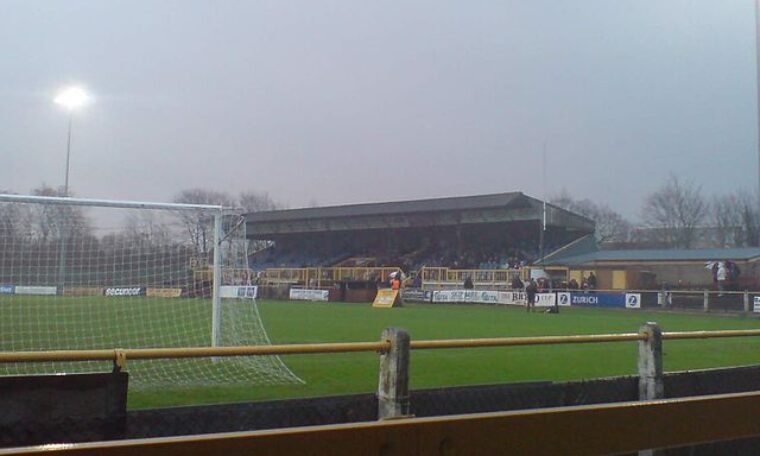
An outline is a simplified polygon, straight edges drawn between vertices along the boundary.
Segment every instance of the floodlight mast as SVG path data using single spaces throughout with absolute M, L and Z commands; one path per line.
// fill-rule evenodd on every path
M 66 151 L 66 158 L 64 188 L 64 197 L 69 197 L 69 192 L 70 157 L 71 147 L 71 134 L 72 128 L 73 112 L 87 103 L 90 99 L 89 95 L 82 89 L 78 87 L 72 87 L 62 91 L 54 100 L 55 103 L 64 107 L 68 112 L 67 144 Z M 58 280 L 61 287 L 65 284 L 66 241 L 68 237 L 67 226 L 66 228 L 65 223 L 61 225 L 60 240 L 59 276 Z
M 61 92 L 54 100 L 55 103 L 64 107 L 69 113 L 68 119 L 67 140 L 66 161 L 64 191 L 64 196 L 69 196 L 69 182 L 70 162 L 71 140 L 71 136 L 73 112 L 86 104 L 90 99 L 89 95 L 82 89 L 77 87 L 72 87 Z

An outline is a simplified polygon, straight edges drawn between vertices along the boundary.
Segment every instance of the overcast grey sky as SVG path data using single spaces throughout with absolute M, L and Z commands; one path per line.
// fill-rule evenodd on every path
M 58 89 L 74 82 L 87 88 L 97 99 L 74 118 L 71 172 L 72 192 L 87 197 L 168 201 L 181 189 L 200 186 L 234 193 L 245 190 L 265 191 L 294 208 L 316 200 L 320 205 L 513 191 L 541 197 L 541 147 L 548 144 L 548 194 L 565 188 L 573 195 L 609 204 L 629 217 L 638 215 L 642 196 L 660 185 L 670 172 L 702 185 L 707 194 L 757 186 L 754 8 L 751 0 L 618 0 L 386 1 L 58 1 L 0 0 L 0 187 L 23 193 L 40 184 L 63 185 L 67 115 L 51 102 Z

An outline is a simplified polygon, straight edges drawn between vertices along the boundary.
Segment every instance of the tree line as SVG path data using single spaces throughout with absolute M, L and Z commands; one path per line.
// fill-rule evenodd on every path
M 213 214 L 194 211 L 175 212 L 151 210 L 122 210 L 109 212 L 65 205 L 0 203 L 0 266 L 5 270 L 30 270 L 34 263 L 44 264 L 53 274 L 60 258 L 64 258 L 68 271 L 74 271 L 78 268 L 113 270 L 131 267 L 130 263 L 148 264 L 158 270 L 164 262 L 169 261 L 182 266 L 190 263 L 184 259 L 192 257 L 208 259 L 213 251 Z M 193 188 L 179 191 L 171 202 L 179 203 L 220 205 L 235 209 L 236 215 L 224 218 L 224 229 L 230 231 L 244 228 L 242 213 L 279 209 L 284 207 L 265 192 L 247 191 L 235 195 L 201 188 Z M 225 248 L 245 256 L 246 246 L 244 236 L 227 237 Z M 30 192 L 35 196 L 64 196 L 63 189 L 43 184 Z M 235 246 L 233 240 L 241 241 Z
M 576 199 L 564 190 L 550 199 L 550 203 L 593 220 L 596 224 L 596 236 L 600 242 L 635 248 L 680 248 L 684 249 L 702 247 L 754 247 L 759 245 L 758 198 L 747 190 L 740 190 L 708 198 L 702 194 L 701 187 L 689 181 L 684 181 L 671 174 L 660 187 L 644 197 L 641 208 L 641 223 L 636 225 L 605 204 L 596 203 L 588 199 Z
M 550 198 L 550 203 L 591 219 L 596 223 L 596 236 L 601 243 L 632 247 L 694 248 L 699 247 L 747 247 L 760 245 L 760 221 L 757 196 L 743 189 L 709 198 L 704 195 L 700 186 L 671 174 L 659 188 L 644 197 L 641 208 L 641 222 L 635 224 L 607 205 L 587 199 L 577 199 L 564 190 Z M 134 211 L 122 221 L 120 229 L 105 233 L 97 233 L 92 220 L 82 208 L 70 206 L 6 204 L 0 204 L 0 237 L 8 245 L 9 240 L 32 242 L 42 246 L 53 246 L 63 237 L 69 243 L 97 243 L 113 250 L 122 246 L 153 248 L 175 242 L 190 246 L 197 257 L 208 256 L 212 250 L 213 228 L 213 215 L 196 212 L 180 213 L 170 220 L 150 211 Z M 202 188 L 190 188 L 178 192 L 171 201 L 177 203 L 221 205 L 239 209 L 241 213 L 274 210 L 287 208 L 265 192 L 245 191 L 236 195 Z M 39 196 L 63 196 L 63 189 L 42 184 L 30 193 Z M 226 219 L 225 231 L 232 229 L 240 220 Z M 176 232 L 176 226 L 180 226 L 181 235 Z M 254 250 L 266 246 L 253 246 Z

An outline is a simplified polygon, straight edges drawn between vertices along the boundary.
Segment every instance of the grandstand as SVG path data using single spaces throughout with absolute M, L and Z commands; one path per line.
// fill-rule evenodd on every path
M 455 271 L 480 271 L 519 270 L 539 259 L 541 252 L 541 232 L 544 202 L 519 192 L 394 202 L 359 204 L 250 213 L 246 215 L 247 235 L 254 245 L 261 247 L 250 256 L 250 266 L 265 278 L 309 285 L 307 268 L 362 268 L 395 267 L 411 275 L 424 268 L 446 268 L 444 275 L 459 279 L 463 275 Z M 551 205 L 546 205 L 546 230 L 544 234 L 544 252 L 550 252 L 594 232 L 594 221 Z M 493 273 L 473 277 L 477 278 L 495 277 Z M 321 282 L 326 274 L 322 272 L 315 277 Z M 362 279 L 376 280 L 372 273 Z

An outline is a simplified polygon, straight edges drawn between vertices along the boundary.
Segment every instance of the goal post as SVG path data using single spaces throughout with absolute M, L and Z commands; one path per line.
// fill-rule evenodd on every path
M 214 213 L 213 252 L 214 257 L 213 264 L 212 316 L 211 341 L 211 345 L 215 347 L 221 345 L 221 298 L 220 294 L 221 280 L 221 250 L 222 228 L 222 207 Z
M 224 274 L 230 270 L 248 271 L 245 228 L 240 211 L 218 205 L 185 204 L 0 194 L 0 334 L 0 351 L 12 351 L 254 345 L 270 343 L 255 299 L 222 299 L 221 287 L 236 286 L 234 274 Z M 282 384 L 303 382 L 277 357 L 254 357 L 237 359 L 175 360 L 147 360 L 127 363 L 133 388 L 235 384 Z M 0 364 L 0 375 L 94 371 L 107 368 L 102 362 Z

